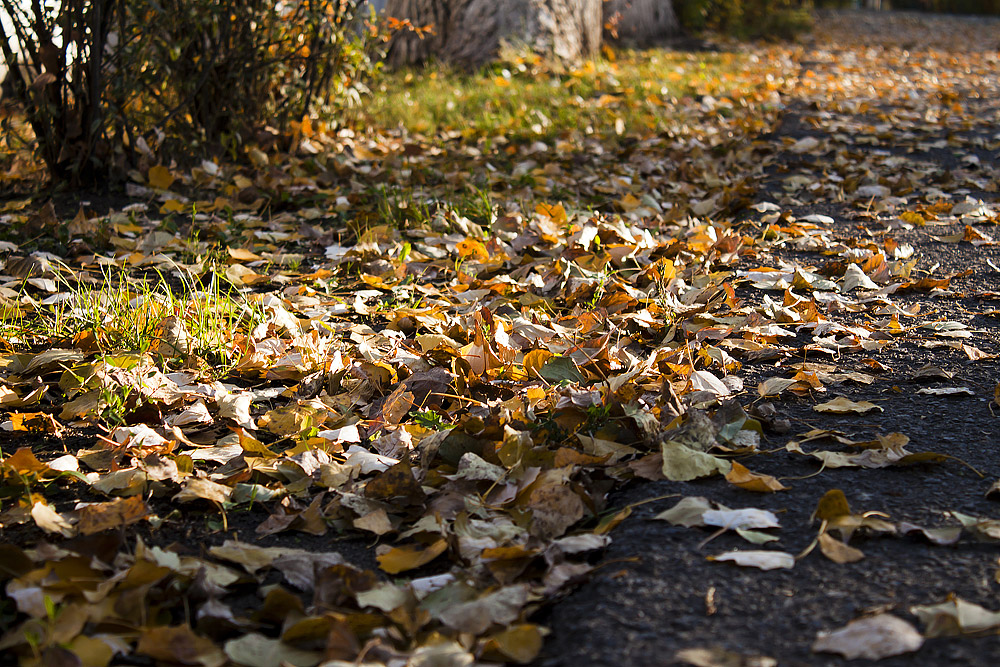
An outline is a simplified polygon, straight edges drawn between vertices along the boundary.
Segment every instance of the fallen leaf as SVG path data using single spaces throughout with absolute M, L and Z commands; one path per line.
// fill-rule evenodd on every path
M 147 181 L 151 187 L 158 189 L 165 190 L 169 189 L 175 180 L 175 176 L 173 175 L 168 167 L 161 165 L 157 165 L 149 168 L 147 176 Z
M 697 667 L 777 667 L 778 661 L 770 657 L 758 655 L 746 655 L 719 647 L 712 648 L 689 648 L 678 651 L 674 656 L 673 660 Z
M 719 474 L 727 474 L 731 469 L 730 462 L 704 452 L 697 451 L 677 442 L 667 441 L 662 446 L 662 472 L 667 479 L 673 481 L 687 481 Z
M 755 567 L 763 570 L 782 569 L 790 569 L 794 566 L 795 560 L 793 555 L 785 552 L 775 551 L 747 550 L 749 551 L 732 551 L 708 557 L 708 560 L 721 562 L 728 561 L 744 567 Z
M 849 660 L 860 658 L 875 660 L 916 651 L 923 645 L 924 638 L 911 624 L 893 615 L 885 613 L 855 620 L 838 630 L 819 632 L 811 650 L 815 652 L 837 653 Z
M 835 563 L 841 564 L 857 562 L 864 558 L 864 553 L 860 550 L 832 537 L 825 533 L 821 533 L 818 538 L 818 544 L 824 556 Z
M 191 665 L 199 664 L 208 667 L 216 667 L 225 663 L 225 657 L 210 639 L 196 635 L 189 626 L 165 626 L 149 628 L 143 631 L 139 638 L 136 652 L 156 660 Z
M 952 594 L 946 601 L 935 605 L 920 605 L 911 607 L 910 611 L 925 625 L 925 637 L 942 637 L 975 634 L 983 632 L 992 632 L 1000 627 L 1000 612 L 993 612 L 979 605 L 964 600 Z
M 391 575 L 418 568 L 432 561 L 446 551 L 448 544 L 446 540 L 441 539 L 423 548 L 416 546 L 409 546 L 390 548 L 380 553 L 377 557 L 380 568 Z
M 124 497 L 107 502 L 84 506 L 80 511 L 77 527 L 81 534 L 88 535 L 111 529 L 119 529 L 148 517 L 151 512 L 141 496 Z
M 544 628 L 531 624 L 517 624 L 509 627 L 491 636 L 490 641 L 502 655 L 518 663 L 524 664 L 529 663 L 536 658 L 541 650 L 546 632 Z
M 838 397 L 830 401 L 823 403 L 814 405 L 813 410 L 817 412 L 835 414 L 864 414 L 874 410 L 883 412 L 883 408 L 875 404 L 868 401 L 855 402 L 843 397 Z
M 728 482 L 745 490 L 760 493 L 769 493 L 788 489 L 782 483 L 772 476 L 752 472 L 744 466 L 738 462 L 732 461 L 730 471 L 724 476 Z
M 44 531 L 48 533 L 60 534 L 64 537 L 71 537 L 75 535 L 76 531 L 72 524 L 64 517 L 43 501 L 39 500 L 33 504 L 30 514 L 36 525 Z
M 297 667 L 312 667 L 320 663 L 322 659 L 322 653 L 314 651 L 307 651 L 293 647 L 277 639 L 272 639 L 258 633 L 250 633 L 238 638 L 227 641 L 224 646 L 225 656 L 237 664 L 246 667 L 283 667 L 288 664 Z

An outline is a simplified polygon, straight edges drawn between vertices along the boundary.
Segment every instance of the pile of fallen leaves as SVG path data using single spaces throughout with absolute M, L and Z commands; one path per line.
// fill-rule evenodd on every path
M 547 632 L 531 616 L 590 573 L 612 530 L 631 510 L 608 506 L 608 493 L 633 479 L 690 480 L 715 476 L 750 492 L 781 492 L 782 481 L 751 470 L 765 435 L 780 436 L 792 427 L 773 406 L 784 396 L 817 396 L 815 411 L 848 415 L 880 410 L 876 403 L 837 396 L 838 387 L 879 382 L 881 353 L 911 339 L 948 348 L 975 361 L 993 356 L 969 343 L 968 325 L 895 300 L 900 294 L 944 295 L 962 271 L 920 266 L 913 246 L 887 234 L 831 235 L 829 215 L 796 215 L 797 205 L 826 196 L 846 203 L 860 220 L 912 226 L 961 225 L 960 243 L 993 244 L 983 228 L 1000 220 L 989 203 L 951 195 L 937 179 L 996 187 L 996 176 L 969 156 L 948 176 L 913 168 L 895 174 L 890 154 L 863 159 L 812 135 L 778 147 L 760 138 L 776 124 L 782 94 L 829 99 L 830 84 L 795 66 L 801 50 L 772 47 L 742 54 L 743 70 L 699 96 L 659 103 L 670 131 L 631 129 L 613 143 L 581 135 L 484 147 L 456 136 L 366 135 L 303 124 L 295 154 L 255 154 L 253 171 L 206 163 L 190 171 L 154 166 L 128 189 L 135 203 L 97 216 L 86 202 L 74 217 L 12 201 L 2 219 L 23 235 L 60 237 L 61 255 L 3 242 L 0 312 L 7 350 L 0 358 L 2 461 L 0 651 L 27 665 L 75 664 L 97 667 L 142 656 L 164 664 L 273 666 L 329 664 L 442 665 L 533 661 Z M 711 558 L 764 569 L 793 566 L 796 555 L 766 548 L 778 519 L 763 510 L 732 510 L 688 497 L 661 517 L 682 525 L 736 531 L 761 549 L 720 553 Z M 901 432 L 862 442 L 816 429 L 789 441 L 783 452 L 816 459 L 819 469 L 950 461 L 944 453 L 910 451 Z M 959 62 L 921 89 L 882 83 L 872 94 L 937 95 L 935 105 L 915 104 L 913 117 L 873 119 L 871 126 L 840 128 L 878 140 L 888 124 L 905 123 L 916 147 L 922 127 L 967 121 L 950 75 L 978 65 L 995 74 L 994 60 Z M 898 529 L 878 516 L 853 514 L 835 493 L 817 511 L 819 550 L 834 562 L 848 562 L 862 553 L 848 543 L 853 532 Z M 483 180 L 499 205 L 476 221 L 446 203 L 467 177 Z M 817 183 L 774 162 L 780 151 L 828 163 L 828 179 Z M 833 105 L 860 105 L 870 71 L 865 60 Z M 371 196 L 371 185 L 409 187 L 409 200 L 388 213 Z M 418 203 L 427 213 L 420 222 L 383 219 Z M 745 389 L 741 368 L 766 362 L 770 371 Z M 968 516 L 968 529 L 995 539 L 996 526 Z M 911 526 L 941 544 L 959 535 Z M 765 178 L 780 178 L 782 193 L 760 193 Z

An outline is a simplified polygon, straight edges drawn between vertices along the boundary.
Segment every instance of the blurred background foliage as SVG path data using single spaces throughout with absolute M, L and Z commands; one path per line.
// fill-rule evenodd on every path
M 252 147 L 288 149 L 288 138 L 305 117 L 319 117 L 334 125 L 359 107 L 381 65 L 390 27 L 401 23 L 376 14 L 364 0 L 0 0 L 0 51 L 9 70 L 7 84 L 23 113 L 2 118 L 7 145 L 19 138 L 31 146 L 53 180 L 78 185 L 121 180 L 152 165 L 172 161 L 182 164 L 213 156 L 240 162 Z M 673 0 L 678 20 L 687 35 L 723 34 L 746 39 L 792 39 L 811 29 L 813 9 L 859 7 L 859 0 Z M 945 12 L 1000 13 L 1000 0 L 891 0 L 893 8 Z
M 54 179 L 80 185 L 119 179 L 134 169 L 166 159 L 182 161 L 221 154 L 236 158 L 252 143 L 287 134 L 290 125 L 315 112 L 331 115 L 358 103 L 367 90 L 367 81 L 380 67 L 379 47 L 383 43 L 377 27 L 360 13 L 358 0 L 0 0 L 0 9 L 5 13 L 0 44 L 9 71 L 8 86 L 21 106 L 39 156 Z M 19 131 L 8 115 L 6 132 Z

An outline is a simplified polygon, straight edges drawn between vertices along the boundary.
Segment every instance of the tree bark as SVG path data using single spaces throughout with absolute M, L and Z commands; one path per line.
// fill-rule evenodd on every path
M 602 0 L 387 0 L 386 14 L 393 18 L 409 20 L 414 27 L 433 25 L 433 34 L 421 36 L 412 31 L 402 30 L 393 37 L 388 54 L 390 65 L 421 63 L 433 55 L 446 61 L 469 67 L 475 67 L 496 58 L 505 43 L 517 48 L 525 48 L 561 61 L 575 61 L 596 52 L 601 44 L 602 16 Z
M 670 0 L 607 0 L 604 5 L 605 37 L 632 44 L 646 45 L 679 35 L 680 29 L 679 23 Z M 610 24 L 611 30 L 606 29 Z

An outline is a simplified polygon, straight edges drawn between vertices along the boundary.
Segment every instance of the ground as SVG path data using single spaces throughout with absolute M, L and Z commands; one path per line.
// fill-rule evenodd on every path
M 813 648 L 818 636 L 858 619 L 895 617 L 910 624 L 864 642 L 832 639 L 834 651 L 866 650 L 886 664 L 990 664 L 1000 661 L 996 503 L 998 414 L 1000 160 L 1000 24 L 986 19 L 847 12 L 820 15 L 815 32 L 797 44 L 723 45 L 721 53 L 670 55 L 669 68 L 702 70 L 701 79 L 671 99 L 657 84 L 610 95 L 601 86 L 624 87 L 611 69 L 561 75 L 560 105 L 578 105 L 589 131 L 573 127 L 573 116 L 539 113 L 537 127 L 507 126 L 500 141 L 459 131 L 444 124 L 434 141 L 415 134 L 375 141 L 344 135 L 346 158 L 272 160 L 254 176 L 220 174 L 219 200 L 195 203 L 200 219 L 171 218 L 178 188 L 214 182 L 206 172 L 153 166 L 127 199 L 95 195 L 61 241 L 67 267 L 30 266 L 53 256 L 6 248 L 4 302 L 3 406 L 3 579 L 0 663 L 274 665 L 529 663 L 535 665 L 826 665 L 845 659 Z M 12 200 L 7 221 L 34 235 L 74 216 L 81 196 L 59 195 L 50 211 Z M 360 215 L 362 180 L 411 189 Z M 783 568 L 766 570 L 708 558 L 758 549 L 782 560 Z M 728 509 L 756 508 L 757 531 L 718 530 Z M 709 504 L 683 518 L 657 516 L 695 497 Z M 274 189 L 287 195 L 262 214 L 254 204 Z M 134 287 L 161 272 L 171 293 Z M 31 315 L 53 311 L 47 335 Z M 98 268 L 113 254 L 127 272 Z M 460 194 L 462 207 L 427 204 Z M 509 71 L 492 81 L 499 90 L 511 86 Z M 78 310 L 56 311 L 63 293 Z M 900 656 L 892 644 L 920 638 Z

